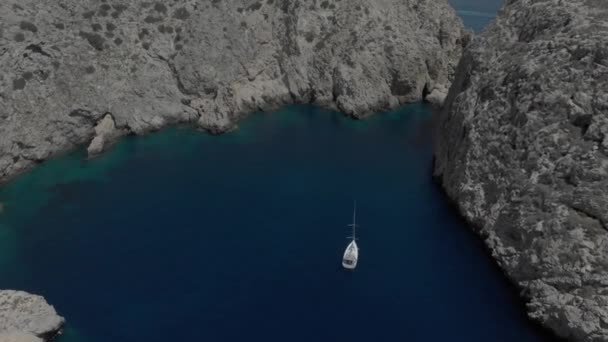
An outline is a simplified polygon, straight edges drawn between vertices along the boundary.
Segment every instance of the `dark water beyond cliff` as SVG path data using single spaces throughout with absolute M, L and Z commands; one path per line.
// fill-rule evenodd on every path
M 449 2 L 457 11 L 462 18 L 465 25 L 476 32 L 479 32 L 492 21 L 503 2 L 502 0 L 449 0 Z
M 154 135 L 126 139 L 97 160 L 85 161 L 83 150 L 46 163 L 0 190 L 6 209 L 0 221 L 0 288 L 16 288 L 44 295 L 68 320 L 67 331 L 59 342 L 206 341 L 505 341 L 545 341 L 527 321 L 521 305 L 476 238 L 457 217 L 431 179 L 430 111 L 423 104 L 363 121 L 353 121 L 335 113 L 304 106 L 289 107 L 278 112 L 255 115 L 230 134 L 214 137 L 186 128 L 173 128 Z M 339 267 L 354 198 L 359 201 L 361 259 L 357 271 L 347 272 Z

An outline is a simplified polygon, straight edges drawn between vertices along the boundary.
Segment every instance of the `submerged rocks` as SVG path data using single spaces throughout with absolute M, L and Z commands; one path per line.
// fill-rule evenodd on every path
M 448 88 L 468 35 L 462 28 L 461 21 L 445 0 L 362 0 L 206 1 L 176 0 L 161 5 L 142 0 L 125 2 L 8 0 L 0 3 L 0 171 L 0 180 L 26 169 L 60 151 L 87 143 L 92 156 L 106 148 L 109 135 L 97 133 L 96 125 L 109 125 L 108 112 L 122 135 L 129 133 L 141 134 L 174 122 L 190 122 L 215 132 L 222 132 L 234 127 L 236 121 L 253 111 L 273 109 L 289 103 L 311 103 L 340 110 L 350 115 L 359 117 L 422 99 L 423 94 Z
M 507 2 L 496 21 L 469 45 L 458 68 L 457 75 L 439 119 L 439 132 L 435 155 L 435 175 L 467 220 L 477 227 L 500 265 L 528 299 L 528 315 L 559 335 L 577 341 L 608 341 L 608 38 L 608 1 L 511 0 Z
M 0 341 L 4 342 L 9 341 L 30 342 L 39 341 L 52 338 L 59 333 L 64 323 L 64 319 L 56 313 L 53 307 L 48 304 L 43 297 L 19 291 L 5 290 L 0 290 Z

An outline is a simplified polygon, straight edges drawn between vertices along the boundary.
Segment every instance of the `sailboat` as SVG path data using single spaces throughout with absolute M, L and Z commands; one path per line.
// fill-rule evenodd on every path
M 352 234 L 351 241 L 348 245 L 344 253 L 342 263 L 343 267 L 347 269 L 355 269 L 357 265 L 358 257 L 358 247 L 356 243 L 356 202 L 354 203 L 353 218 L 353 223 L 349 225 L 352 229 Z

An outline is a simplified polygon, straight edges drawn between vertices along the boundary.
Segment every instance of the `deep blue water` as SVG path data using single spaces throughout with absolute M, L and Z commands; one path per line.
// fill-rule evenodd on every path
M 171 128 L 157 134 L 124 140 L 101 158 L 85 162 L 82 150 L 47 163 L 0 189 L 0 198 L 7 203 L 0 226 L 0 288 L 17 288 L 44 295 L 68 320 L 66 333 L 59 342 L 198 341 L 461 341 L 528 342 L 545 341 L 526 319 L 522 305 L 476 238 L 453 211 L 431 179 L 431 113 L 424 104 L 356 122 L 336 113 L 305 106 L 293 106 L 274 113 L 259 113 L 244 122 L 239 130 L 216 138 L 187 128 Z M 340 258 L 346 245 L 353 198 L 358 200 L 360 262 L 354 273 L 341 269 Z

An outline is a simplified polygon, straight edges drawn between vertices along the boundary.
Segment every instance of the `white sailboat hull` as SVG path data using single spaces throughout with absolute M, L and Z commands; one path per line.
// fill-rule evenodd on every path
M 357 265 L 358 259 L 358 247 L 355 241 L 353 240 L 347 247 L 344 253 L 342 263 L 343 267 L 347 269 L 355 269 Z

